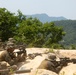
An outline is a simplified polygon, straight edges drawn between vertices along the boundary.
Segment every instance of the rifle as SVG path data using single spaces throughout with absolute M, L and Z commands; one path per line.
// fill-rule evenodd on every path
M 23 53 L 26 53 L 26 50 L 20 50 L 16 52 L 13 53 L 17 53 L 19 55 Z
M 18 74 L 23 73 L 27 73 L 31 72 L 31 69 L 27 69 L 25 70 L 17 70 L 12 72 Z M 4 69 L 0 70 L 1 75 L 3 73 L 8 73 L 9 74 L 10 73 L 10 69 Z

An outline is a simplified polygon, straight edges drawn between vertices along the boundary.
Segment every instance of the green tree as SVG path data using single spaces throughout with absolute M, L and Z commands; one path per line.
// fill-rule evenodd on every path
M 19 23 L 20 23 L 24 20 L 26 20 L 26 16 L 23 14 L 22 13 L 19 9 L 17 12 L 18 12 L 17 15 Z
M 22 41 L 26 43 L 28 46 L 41 47 L 52 47 L 53 44 L 55 47 L 55 48 L 60 46 L 62 45 L 57 45 L 60 43 L 58 42 L 62 40 L 64 35 L 65 35 L 65 33 L 62 28 L 63 27 L 54 26 L 56 25 L 52 22 L 49 23 L 47 22 L 43 24 L 37 19 L 35 18 L 30 18 L 32 17 L 29 18 L 25 20 L 24 20 L 19 24 L 17 33 L 18 33 L 15 37 L 18 41 Z
M 62 27 L 54 26 L 56 25 L 52 22 L 48 23 L 49 22 L 45 23 L 44 23 L 42 31 L 43 31 L 43 35 L 45 40 L 44 42 L 44 46 L 47 47 L 52 47 L 53 44 L 56 43 L 54 44 L 59 44 L 59 40 L 60 42 L 62 40 L 64 35 L 65 35 L 65 32 L 64 32 Z
M 10 12 L 5 8 L 0 8 L 0 36 L 4 42 L 6 40 L 10 37 L 13 37 L 15 35 L 16 27 L 18 19 L 16 15 L 15 17 L 15 14 Z
M 18 26 L 18 28 L 17 33 L 18 33 L 15 37 L 16 40 L 20 42 L 21 42 L 21 41 L 26 43 L 26 44 L 34 46 L 35 40 L 36 42 L 37 35 L 39 32 L 40 27 L 42 24 L 38 19 L 34 18 L 34 19 L 30 17 L 30 18 L 27 19 L 22 21 Z

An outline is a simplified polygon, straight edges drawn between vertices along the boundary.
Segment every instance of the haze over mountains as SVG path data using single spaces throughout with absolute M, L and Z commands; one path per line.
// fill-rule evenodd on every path
M 42 23 L 54 21 L 66 20 L 68 19 L 62 16 L 58 17 L 51 17 L 44 13 L 43 14 L 39 14 L 27 15 L 27 18 L 30 17 L 39 19 Z

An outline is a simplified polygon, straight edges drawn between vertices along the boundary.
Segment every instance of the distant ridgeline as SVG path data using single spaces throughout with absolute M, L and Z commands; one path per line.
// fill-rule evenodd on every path
M 52 21 L 56 24 L 54 25 L 61 26 L 62 26 L 64 30 L 66 33 L 67 34 L 63 37 L 63 41 L 61 43 L 66 46 L 69 46 L 73 44 L 76 45 L 76 20 L 69 20 L 64 17 L 50 17 L 46 14 L 37 14 L 33 15 L 27 15 L 27 17 L 31 17 L 39 19 L 42 23 L 48 22 L 52 22 Z
M 39 19 L 42 23 L 55 21 L 66 20 L 68 20 L 66 18 L 61 16 L 62 17 L 50 17 L 46 14 L 35 14 L 33 15 L 26 15 L 28 19 L 28 17 L 30 17 Z

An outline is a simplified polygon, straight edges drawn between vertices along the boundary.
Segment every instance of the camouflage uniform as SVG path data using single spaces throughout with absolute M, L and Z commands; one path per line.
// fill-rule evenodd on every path
M 27 53 L 25 49 L 25 45 L 19 45 L 19 51 L 15 53 L 17 53 L 18 62 L 19 61 L 24 61 L 26 59 L 27 55 Z
M 15 49 L 15 40 L 13 38 L 9 38 L 7 42 L 7 44 L 6 49 L 12 59 L 16 57 L 15 56 L 13 52 Z

